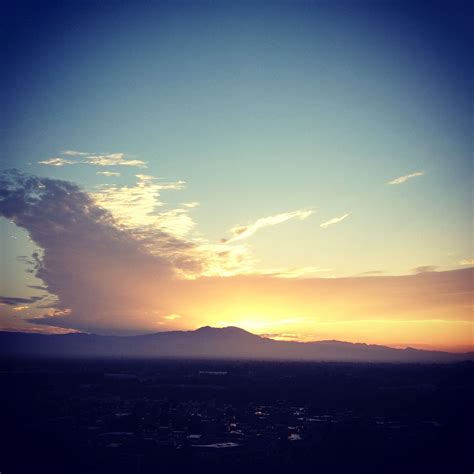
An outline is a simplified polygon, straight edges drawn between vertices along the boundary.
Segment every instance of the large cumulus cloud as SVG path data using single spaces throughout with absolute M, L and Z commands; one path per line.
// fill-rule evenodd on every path
M 34 257 L 34 271 L 37 277 L 44 281 L 47 290 L 58 297 L 54 315 L 37 321 L 47 324 L 66 324 L 77 329 L 130 328 L 143 326 L 142 315 L 145 307 L 149 310 L 151 305 L 158 315 L 161 308 L 160 295 L 174 278 L 176 268 L 184 265 L 195 266 L 200 264 L 191 258 L 178 258 L 181 249 L 189 250 L 190 243 L 158 230 L 154 230 L 155 249 L 162 248 L 162 255 L 156 252 L 151 253 L 141 239 L 117 225 L 111 213 L 97 205 L 90 195 L 73 183 L 59 180 L 25 175 L 14 170 L 2 174 L 0 178 L 0 214 L 28 232 L 29 236 L 42 251 Z

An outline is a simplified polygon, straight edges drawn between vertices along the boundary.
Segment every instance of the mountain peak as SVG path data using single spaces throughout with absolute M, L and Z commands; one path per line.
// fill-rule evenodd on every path
M 234 334 L 249 335 L 256 336 L 251 333 L 241 328 L 235 326 L 217 327 L 213 327 L 208 325 L 199 328 L 193 331 L 197 333 L 220 334 Z

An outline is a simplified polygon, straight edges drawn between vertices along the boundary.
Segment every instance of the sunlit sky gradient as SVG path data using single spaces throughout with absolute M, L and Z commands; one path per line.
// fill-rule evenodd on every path
M 5 73 L 1 76 L 2 124 L 2 170 L 16 168 L 27 175 L 4 175 L 0 196 L 1 282 L 0 328 L 41 331 L 75 330 L 124 334 L 233 324 L 272 337 L 304 340 L 329 339 L 462 350 L 473 346 L 472 293 L 472 187 L 471 136 L 472 72 L 470 63 L 469 2 L 398 2 L 199 2 L 14 2 L 2 12 Z M 97 206 L 109 210 L 114 220 L 96 211 Z M 41 203 L 28 202 L 34 194 L 41 196 Z

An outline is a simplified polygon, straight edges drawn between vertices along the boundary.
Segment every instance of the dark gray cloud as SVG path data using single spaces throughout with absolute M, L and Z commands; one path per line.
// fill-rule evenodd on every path
M 130 312 L 136 313 L 146 306 L 160 309 L 160 293 L 174 277 L 176 269 L 187 267 L 199 267 L 199 263 L 186 253 L 192 245 L 158 229 L 144 233 L 128 231 L 117 225 L 109 211 L 98 206 L 90 196 L 75 184 L 65 181 L 26 175 L 14 170 L 0 174 L 0 214 L 25 230 L 42 252 L 35 252 L 30 259 L 22 259 L 31 265 L 31 271 L 44 282 L 44 288 L 57 297 L 55 313 L 34 322 L 86 330 L 115 327 L 141 326 L 138 316 L 130 317 Z M 153 254 L 148 247 L 149 239 L 154 241 Z M 14 299 L 7 299 L 8 304 L 16 304 Z
M 28 298 L 16 297 L 4 296 L 0 296 L 0 304 L 10 305 L 11 306 L 22 305 L 26 305 L 34 303 L 39 301 L 43 299 L 45 297 L 43 296 L 33 296 Z
M 419 266 L 413 269 L 412 271 L 415 273 L 428 273 L 438 271 L 436 270 L 440 267 L 431 265 L 426 265 L 424 266 Z

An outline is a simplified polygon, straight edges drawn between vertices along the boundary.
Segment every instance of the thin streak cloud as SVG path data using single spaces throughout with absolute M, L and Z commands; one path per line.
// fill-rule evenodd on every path
M 117 177 L 121 175 L 119 172 L 105 171 L 99 171 L 95 173 L 98 175 L 100 175 L 108 177 Z
M 328 272 L 333 270 L 330 268 L 322 268 L 311 266 L 307 266 L 301 267 L 294 268 L 263 271 L 259 273 L 262 275 L 272 276 L 278 278 L 310 278 L 315 276 L 316 274 Z
M 67 156 L 86 156 L 91 154 L 87 152 L 83 152 L 72 150 L 64 150 L 66 151 L 62 151 L 61 154 Z
M 73 161 L 58 157 L 54 157 L 49 159 L 40 161 L 37 163 L 51 166 L 60 167 L 66 165 L 71 165 L 79 163 L 80 162 L 74 161 Z
M 101 167 L 108 166 L 124 166 L 142 168 L 146 168 L 147 166 L 146 162 L 138 159 L 130 159 L 126 157 L 125 153 L 90 153 L 71 150 L 67 150 L 60 153 L 61 157 L 54 157 L 37 162 L 41 164 L 60 167 L 59 166 L 79 164 L 88 164 Z
M 260 218 L 258 220 L 251 224 L 243 226 L 236 226 L 229 230 L 233 236 L 229 239 L 222 239 L 222 243 L 230 243 L 248 238 L 253 235 L 259 230 L 263 228 L 273 226 L 287 221 L 293 219 L 303 220 L 310 216 L 313 212 L 313 210 L 297 210 L 297 211 L 282 213 L 272 216 Z
M 413 173 L 398 177 L 388 182 L 388 184 L 393 185 L 397 185 L 402 184 L 411 179 L 415 177 L 425 176 L 423 175 L 426 173 L 419 171 Z
M 333 218 L 321 224 L 320 223 L 320 227 L 325 228 L 338 223 L 347 218 L 350 214 L 351 213 L 347 213 L 343 215 L 342 216 Z

